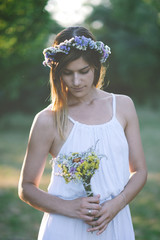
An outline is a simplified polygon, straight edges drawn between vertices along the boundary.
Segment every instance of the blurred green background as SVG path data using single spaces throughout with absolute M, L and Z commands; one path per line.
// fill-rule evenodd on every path
M 0 117 L 0 151 L 1 155 L 0 162 L 0 240 L 25 240 L 36 239 L 42 213 L 32 208 L 19 200 L 17 194 L 17 185 L 20 171 L 27 143 L 28 136 L 30 128 L 34 115 L 44 107 L 48 105 L 50 101 L 49 84 L 49 69 L 43 67 L 42 63 L 43 59 L 42 50 L 51 44 L 55 34 L 64 28 L 46 9 L 47 0 L 29 0 L 25 1 L 11 0 L 2 0 L 0 4 Z M 97 40 L 101 40 L 111 47 L 112 54 L 109 60 L 109 66 L 105 80 L 110 85 L 104 89 L 112 92 L 130 95 L 133 99 L 135 103 L 140 122 L 141 132 L 144 149 L 149 172 L 148 181 L 143 190 L 131 204 L 131 209 L 136 236 L 136 240 L 160 240 L 160 166 L 159 162 L 160 154 L 160 129 L 159 125 L 160 121 L 160 30 L 160 0 L 112 0 L 86 1 L 84 7 L 92 9 L 81 24 L 90 29 L 95 35 Z M 46 169 L 42 180 L 41 187 L 46 190 L 49 181 L 51 169 L 48 158 Z

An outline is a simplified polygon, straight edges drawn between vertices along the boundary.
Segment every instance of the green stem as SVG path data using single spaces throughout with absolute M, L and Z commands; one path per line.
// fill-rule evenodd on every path
M 92 197 L 93 195 L 90 183 L 90 178 L 89 180 L 83 183 L 84 187 L 88 197 Z

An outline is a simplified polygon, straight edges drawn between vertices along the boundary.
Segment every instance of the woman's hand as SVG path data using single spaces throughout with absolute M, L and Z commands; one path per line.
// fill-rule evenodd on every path
M 107 201 L 102 204 L 101 207 L 100 211 L 95 215 L 95 218 L 99 218 L 95 221 L 86 221 L 86 223 L 92 227 L 88 229 L 89 232 L 98 231 L 97 234 L 98 235 L 105 231 L 109 223 L 116 215 L 120 210 L 122 207 L 123 203 L 123 199 L 121 197 L 117 197 L 117 198 L 110 200 Z
M 96 195 L 98 196 L 90 197 L 86 197 L 78 198 L 74 200 L 71 200 L 72 207 L 70 208 L 72 209 L 70 214 L 66 214 L 69 215 L 76 218 L 83 219 L 85 221 L 91 222 L 99 212 L 101 209 L 102 208 L 100 204 L 100 195 Z

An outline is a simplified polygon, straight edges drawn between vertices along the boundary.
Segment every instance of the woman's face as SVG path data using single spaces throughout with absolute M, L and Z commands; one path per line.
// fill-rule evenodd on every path
M 82 57 L 79 58 L 71 62 L 63 69 L 61 77 L 64 82 L 68 88 L 68 91 L 75 97 L 83 97 L 87 95 L 93 87 L 94 77 L 94 68 L 89 65 Z

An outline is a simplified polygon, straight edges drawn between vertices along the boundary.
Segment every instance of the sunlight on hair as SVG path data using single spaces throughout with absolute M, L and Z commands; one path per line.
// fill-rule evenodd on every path
M 65 27 L 71 26 L 82 23 L 87 15 L 91 13 L 92 9 L 92 7 L 85 5 L 83 7 L 83 4 L 87 2 L 88 3 L 86 0 L 81 0 L 77 1 L 73 0 L 49 0 L 45 8 L 51 15 L 53 19 L 54 19 L 60 24 Z

